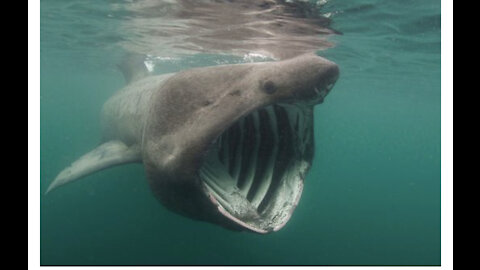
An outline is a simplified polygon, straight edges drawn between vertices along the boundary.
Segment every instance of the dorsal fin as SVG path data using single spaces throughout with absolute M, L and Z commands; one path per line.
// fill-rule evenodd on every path
M 145 64 L 146 56 L 141 54 L 133 53 L 128 53 L 124 58 L 120 64 L 116 64 L 122 73 L 125 79 L 127 84 L 132 82 L 143 78 L 149 75 L 149 71 Z

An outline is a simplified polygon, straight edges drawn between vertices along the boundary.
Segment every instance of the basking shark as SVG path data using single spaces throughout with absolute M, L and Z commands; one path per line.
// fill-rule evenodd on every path
M 105 102 L 102 112 L 103 143 L 80 158 L 61 172 L 48 187 L 47 193 L 56 188 L 90 174 L 113 166 L 136 162 L 143 163 L 151 190 L 161 203 L 171 210 L 192 218 L 214 223 L 232 229 L 266 233 L 279 230 L 287 223 L 299 201 L 302 192 L 304 179 L 314 156 L 313 109 L 315 105 L 322 103 L 339 76 L 339 69 L 336 64 L 312 53 L 281 61 L 224 65 L 196 68 L 172 74 L 150 75 L 142 62 L 133 57 L 122 66 L 128 84 Z M 140 69 L 134 67 L 136 62 L 142 64 Z

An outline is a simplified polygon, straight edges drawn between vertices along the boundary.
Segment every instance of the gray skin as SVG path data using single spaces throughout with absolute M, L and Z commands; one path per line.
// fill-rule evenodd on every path
M 239 120 L 260 109 L 275 104 L 301 104 L 308 113 L 309 131 L 313 133 L 313 106 L 322 102 L 337 79 L 339 74 L 338 66 L 332 62 L 313 54 L 307 54 L 287 60 L 272 62 L 226 65 L 191 69 L 174 74 L 148 76 L 143 72 L 132 75 L 130 70 L 126 70 L 127 75 L 132 81 L 108 100 L 104 105 L 102 113 L 103 139 L 105 143 L 85 155 L 61 172 L 48 188 L 47 192 L 57 187 L 80 178 L 91 173 L 116 165 L 133 162 L 142 162 L 152 191 L 162 204 L 173 211 L 192 218 L 210 222 L 232 229 L 253 231 L 263 233 L 277 230 L 285 225 L 298 202 L 303 184 L 304 175 L 314 157 L 312 148 L 304 158 L 309 165 L 299 172 L 298 188 L 294 189 L 295 195 L 285 195 L 286 206 L 272 210 L 276 216 L 283 215 L 282 220 L 273 222 L 271 217 L 262 216 L 262 221 L 251 221 L 244 215 L 225 210 L 205 186 L 199 175 L 199 171 L 215 141 L 230 127 Z M 313 148 L 313 138 L 309 147 Z M 268 219 L 267 226 L 264 219 Z

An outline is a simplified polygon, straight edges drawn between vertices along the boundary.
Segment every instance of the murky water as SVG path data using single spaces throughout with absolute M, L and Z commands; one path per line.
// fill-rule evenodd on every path
M 162 265 L 168 264 L 249 265 L 440 265 L 440 1 L 406 1 L 364 0 L 348 3 L 334 0 L 324 2 L 319 11 L 332 19 L 328 27 L 344 34 L 323 36 L 325 47 L 317 53 L 335 62 L 341 67 L 340 79 L 323 104 L 315 108 L 315 157 L 313 165 L 305 181 L 305 188 L 299 205 L 287 225 L 281 231 L 266 235 L 230 231 L 208 223 L 191 220 L 168 211 L 153 197 L 146 181 L 143 167 L 138 164 L 126 165 L 99 172 L 44 196 L 43 192 L 59 171 L 99 143 L 101 134 L 99 117 L 102 104 L 117 90 L 124 86 L 124 79 L 115 66 L 120 60 L 126 48 L 142 50 L 151 46 L 151 40 L 145 41 L 146 33 L 129 32 L 124 28 L 132 13 L 120 7 L 134 1 L 46 1 L 41 4 L 41 263 L 45 265 Z M 193 67 L 246 62 L 266 59 L 207 53 L 168 56 L 168 51 L 157 50 L 155 73 L 173 72 Z M 135 20 L 151 19 L 148 14 L 136 13 Z

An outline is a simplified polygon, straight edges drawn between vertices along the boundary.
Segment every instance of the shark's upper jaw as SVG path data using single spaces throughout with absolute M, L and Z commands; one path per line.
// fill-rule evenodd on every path
M 313 106 L 299 104 L 274 104 L 260 108 L 243 117 L 232 125 L 216 139 L 210 148 L 199 171 L 199 175 L 206 195 L 216 205 L 219 212 L 232 221 L 245 228 L 260 233 L 265 233 L 278 230 L 286 224 L 299 201 L 303 187 L 303 180 L 313 158 Z

